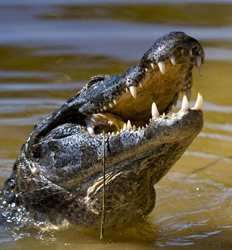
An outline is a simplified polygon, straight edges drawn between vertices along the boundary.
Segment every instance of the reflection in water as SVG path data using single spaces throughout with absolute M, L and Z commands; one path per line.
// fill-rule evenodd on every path
M 209 1 L 205 0 L 193 1 L 157 1 L 153 0 L 143 1 L 112 0 L 108 1 L 56 0 L 45 1 L 19 0 L 4 1 L 0 3 L 0 78 L 0 164 L 2 182 L 10 173 L 11 167 L 21 145 L 28 135 L 33 125 L 41 115 L 50 112 L 79 89 L 90 76 L 98 74 L 116 74 L 123 71 L 143 54 L 157 37 L 172 30 L 181 30 L 200 39 L 206 48 L 207 61 L 201 73 L 195 72 L 194 97 L 199 89 L 206 99 L 205 108 L 205 126 L 203 132 L 173 169 L 157 186 L 158 197 L 157 207 L 148 218 L 148 223 L 144 223 L 106 233 L 106 238 L 102 243 L 98 239 L 98 232 L 81 231 L 76 227 L 59 230 L 52 230 L 37 234 L 35 238 L 23 235 L 23 239 L 14 242 L 3 227 L 0 231 L 0 249 L 82 249 L 202 249 L 231 249 L 232 214 L 231 210 L 232 196 L 231 182 L 232 153 L 231 149 L 232 131 L 231 57 L 232 53 L 232 1 Z

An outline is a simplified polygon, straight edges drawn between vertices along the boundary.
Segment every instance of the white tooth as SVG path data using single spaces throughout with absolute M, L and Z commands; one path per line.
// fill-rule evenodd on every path
M 153 63 L 150 64 L 153 70 L 155 67 L 154 63 Z
M 92 127 L 89 126 L 88 125 L 87 130 L 89 133 L 89 134 L 93 136 L 94 134 L 94 129 Z
M 128 120 L 127 123 L 127 128 L 128 130 L 132 128 L 132 126 L 130 120 Z
M 109 107 L 112 108 L 113 106 L 113 104 L 111 103 L 109 103 Z
M 134 125 L 132 126 L 133 130 L 136 130 L 136 126 Z
M 202 110 L 203 108 L 203 98 L 201 94 L 199 92 L 197 98 L 197 99 L 193 108 L 191 109 L 198 110 Z
M 174 55 L 173 54 L 170 58 L 170 60 L 172 64 L 172 65 L 176 65 L 176 60 Z
M 142 83 L 139 83 L 139 87 L 143 88 L 141 87 L 143 87 Z
M 157 106 L 155 102 L 153 102 L 152 105 L 151 113 L 152 115 L 153 120 L 154 119 L 159 117 L 159 112 Z
M 191 48 L 189 51 L 189 55 L 192 56 L 193 56 L 193 52 Z
M 165 67 L 165 63 L 161 61 L 159 63 L 158 61 L 158 66 L 160 70 L 161 73 L 164 74 L 165 74 L 165 69 L 166 71 Z
M 145 71 L 148 72 L 148 70 L 149 69 L 145 68 Z
M 187 111 L 189 108 L 189 102 L 186 95 L 184 95 L 182 100 L 181 111 Z
M 195 62 L 197 67 L 199 68 L 201 65 L 201 56 L 196 56 Z
M 107 107 L 105 106 L 102 107 L 104 108 L 102 109 L 107 110 Z
M 116 98 L 115 100 L 114 98 L 113 102 L 116 106 L 117 103 Z
M 125 90 L 126 94 L 128 91 L 127 87 Z
M 131 95 L 135 98 L 136 98 L 137 90 L 136 92 L 136 87 L 134 86 L 130 86 L 129 88 Z
M 123 129 L 121 130 L 126 130 L 127 128 L 127 124 L 125 122 L 123 125 Z

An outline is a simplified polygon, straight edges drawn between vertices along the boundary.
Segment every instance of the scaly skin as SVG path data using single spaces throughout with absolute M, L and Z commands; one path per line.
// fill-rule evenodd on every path
M 188 108 L 188 103 L 184 96 L 181 110 L 176 113 L 171 113 L 171 109 L 182 91 L 191 98 L 192 70 L 194 65 L 200 66 L 204 59 L 204 52 L 199 42 L 181 32 L 173 32 L 157 40 L 151 48 L 144 55 L 140 62 L 120 76 L 98 76 L 93 78 L 78 94 L 71 98 L 55 112 L 40 121 L 34 128 L 26 143 L 22 147 L 20 154 L 15 163 L 12 174 L 6 182 L 2 191 L 1 207 L 3 212 L 8 212 L 7 216 L 2 216 L 10 221 L 17 216 L 19 207 L 23 210 L 20 223 L 24 225 L 38 221 L 57 223 L 65 219 L 71 223 L 95 228 L 99 226 L 102 209 L 103 179 L 102 162 L 105 154 L 105 227 L 109 227 L 124 224 L 145 216 L 155 207 L 155 191 L 154 186 L 168 171 L 173 164 L 178 160 L 200 131 L 203 124 L 200 95 L 194 108 Z

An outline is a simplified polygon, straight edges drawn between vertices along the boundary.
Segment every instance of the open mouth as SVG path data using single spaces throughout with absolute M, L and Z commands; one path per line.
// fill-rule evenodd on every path
M 109 98 L 100 105 L 96 105 L 97 107 L 94 113 L 86 116 L 85 120 L 86 128 L 91 135 L 103 133 L 109 133 L 113 134 L 122 132 L 124 130 L 129 129 L 138 130 L 149 125 L 151 119 L 172 117 L 174 114 L 173 110 L 176 106 L 178 99 L 182 97 L 181 111 L 187 111 L 189 107 L 189 101 L 191 97 L 192 79 L 192 72 L 194 67 L 199 68 L 204 61 L 204 52 L 198 41 L 188 36 L 181 32 L 172 32 L 156 41 L 152 47 L 144 55 L 139 64 L 130 68 L 126 73 L 115 80 L 118 85 L 118 89 L 113 92 L 109 92 Z M 196 102 L 192 109 L 202 109 L 203 98 L 199 93 Z M 108 84 L 115 85 L 111 78 L 107 78 L 96 84 L 104 84 L 107 93 Z
M 130 130 L 137 131 L 150 125 L 151 120 L 158 119 L 174 119 L 176 113 L 173 111 L 176 106 L 178 99 L 182 98 L 182 102 L 181 111 L 187 111 L 189 107 L 189 101 L 191 97 L 192 79 L 192 72 L 194 67 L 199 68 L 204 61 L 204 52 L 202 47 L 198 41 L 182 32 L 171 32 L 157 40 L 149 50 L 144 55 L 137 65 L 130 67 L 124 74 L 116 76 L 97 76 L 92 78 L 80 91 L 77 95 L 71 98 L 61 107 L 37 126 L 35 128 L 30 139 L 33 151 L 41 138 L 49 134 L 54 128 L 67 123 L 71 123 L 79 125 L 92 136 L 105 133 L 111 135 L 120 133 L 125 130 Z M 193 109 L 202 109 L 203 98 L 199 93 Z

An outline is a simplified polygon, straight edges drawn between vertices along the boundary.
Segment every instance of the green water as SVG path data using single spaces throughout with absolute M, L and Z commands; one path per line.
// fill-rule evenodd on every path
M 16 240 L 4 230 L 0 231 L 0 249 L 71 249 L 95 249 L 127 250 L 160 249 L 209 249 L 232 249 L 232 91 L 231 71 L 232 67 L 232 1 L 129 1 L 112 1 L 32 0 L 1 0 L 0 5 L 0 166 L 1 182 L 10 174 L 13 162 L 17 155 L 21 145 L 27 137 L 33 125 L 41 115 L 48 113 L 58 106 L 68 97 L 77 91 L 90 76 L 97 74 L 113 74 L 121 72 L 140 58 L 145 50 L 160 36 L 172 30 L 181 30 L 199 39 L 206 49 L 206 62 L 200 73 L 196 71 L 194 75 L 194 98 L 199 90 L 203 94 L 205 101 L 205 125 L 202 132 L 182 158 L 157 186 L 158 198 L 156 208 L 149 217 L 147 224 L 142 224 L 112 232 L 106 232 L 104 241 L 100 241 L 98 232 L 84 232 L 76 227 L 63 228 L 58 230 L 50 230 L 42 235 L 30 236 L 23 235 L 22 239 Z

